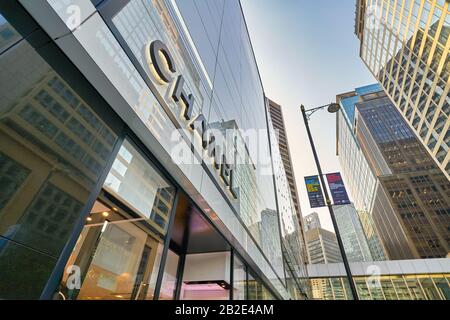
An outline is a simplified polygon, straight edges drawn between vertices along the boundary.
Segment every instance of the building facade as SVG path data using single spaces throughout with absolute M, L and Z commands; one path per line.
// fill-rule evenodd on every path
M 380 91 L 360 95 L 355 106 L 353 125 L 348 124 L 345 107 L 338 117 L 338 153 L 351 195 L 356 194 L 355 201 L 357 208 L 368 208 L 360 212 L 361 220 L 380 237 L 381 243 L 388 259 L 432 258 L 445 257 L 448 252 L 449 227 L 448 212 L 448 180 L 435 163 L 385 93 Z M 355 174 L 355 164 L 351 164 L 352 153 L 362 160 L 356 165 L 361 169 L 360 174 Z M 368 183 L 368 192 L 361 194 L 363 183 Z M 370 228 L 371 223 L 375 228 Z
M 363 262 L 372 261 L 372 258 L 368 243 L 356 209 L 352 203 L 348 205 L 334 205 L 333 208 L 334 213 L 344 247 L 347 258 L 349 262 Z
M 337 241 L 336 235 L 334 233 L 319 227 L 317 228 L 311 229 L 305 232 L 306 242 L 308 257 L 309 264 L 334 263 L 341 262 L 342 259 Z
M 269 111 L 273 127 L 277 135 L 280 153 L 288 181 L 291 194 L 297 214 L 299 222 L 302 223 L 303 221 L 299 199 L 296 181 L 295 176 L 293 169 L 289 146 L 287 136 L 282 108 L 280 105 L 269 99 L 268 100 Z
M 274 159 L 280 155 L 272 146 L 273 141 L 264 93 L 239 0 L 221 1 L 135 0 L 21 1 L 6 0 L 0 3 L 0 76 L 1 80 L 0 135 L 0 244 L 0 299 L 134 299 L 277 299 L 304 298 L 306 281 L 291 281 L 306 278 L 296 211 L 293 206 L 280 207 L 280 194 L 290 194 L 287 184 L 278 185 L 287 178 L 277 177 Z M 253 148 L 254 139 L 247 139 L 248 135 L 256 136 L 257 148 Z
M 449 259 L 428 259 L 422 260 L 415 260 L 386 261 L 378 262 L 350 263 L 353 277 L 360 300 L 450 300 L 450 271 Z M 337 264 L 317 265 L 308 265 L 308 271 L 312 288 L 313 299 L 322 300 L 353 300 L 352 294 L 346 276 L 344 267 L 342 263 Z
M 449 231 L 450 221 L 448 213 L 450 208 L 449 181 L 440 170 L 388 97 L 368 94 L 362 97 L 363 101 L 357 105 L 357 139 L 361 142 L 362 148 L 375 174 L 379 177 L 381 186 L 377 200 L 380 204 L 376 206 L 377 213 L 373 215 L 375 223 L 379 224 L 384 223 L 385 227 L 378 229 L 383 233 L 382 238 L 386 239 L 394 234 L 400 238 L 406 236 L 402 241 L 407 247 L 402 244 L 401 248 L 416 258 L 434 258 L 445 257 L 449 251 L 450 237 Z M 383 207 L 390 205 L 395 211 L 395 217 L 391 215 L 386 215 Z M 392 246 L 387 251 L 396 251 Z
M 376 226 L 371 215 L 365 210 L 357 211 L 358 216 L 370 251 L 371 256 L 373 261 L 382 261 L 387 260 L 387 255 L 379 235 L 377 231 Z
M 303 222 L 305 232 L 316 228 L 321 228 L 321 225 L 319 216 L 317 212 L 314 212 L 304 217 Z
M 360 56 L 372 73 L 376 77 L 391 100 L 448 179 L 450 179 L 450 97 L 449 93 L 450 59 L 449 49 L 450 19 L 449 2 L 444 0 L 396 1 L 385 0 L 381 1 L 369 0 L 357 0 L 356 33 L 361 42 L 360 51 Z
M 285 125 L 282 109 L 280 105 L 267 98 L 266 103 L 269 112 L 271 125 L 272 123 L 274 137 L 272 139 L 276 144 L 272 143 L 272 149 L 278 148 L 279 154 L 279 160 L 277 155 L 274 155 L 275 166 L 274 170 L 279 170 L 276 175 L 279 177 L 283 177 L 283 179 L 278 181 L 277 185 L 284 187 L 280 190 L 278 190 L 279 204 L 281 211 L 283 207 L 287 208 L 288 216 L 293 207 L 297 215 L 295 221 L 299 224 L 295 228 L 295 233 L 300 237 L 301 241 L 299 245 L 303 248 L 299 250 L 295 249 L 296 245 L 292 248 L 292 254 L 296 255 L 295 251 L 299 251 L 303 256 L 299 261 L 307 261 L 306 246 L 305 247 L 306 240 L 305 239 L 303 221 L 295 176 L 293 169 Z M 286 188 L 289 189 L 290 196 L 280 192 Z
M 343 94 L 337 96 L 336 100 L 341 106 L 341 111 L 337 115 L 337 148 L 336 152 L 342 169 L 343 177 L 346 183 L 346 187 L 353 201 L 366 237 L 373 260 L 378 261 L 386 260 L 388 257 L 379 235 L 376 224 L 374 224 L 372 215 L 375 202 L 375 197 L 380 186 L 379 180 L 372 170 L 370 165 L 364 154 L 356 137 L 355 119 L 356 105 L 360 100 L 362 95 L 378 92 L 382 90 L 380 85 L 375 84 L 357 88 L 354 91 Z M 390 214 L 394 214 L 392 209 Z

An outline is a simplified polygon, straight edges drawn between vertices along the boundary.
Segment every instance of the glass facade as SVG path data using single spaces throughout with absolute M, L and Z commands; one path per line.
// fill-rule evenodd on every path
M 355 282 L 360 300 L 450 300 L 450 274 L 432 274 L 434 275 L 421 274 L 417 275 L 405 275 L 381 276 L 378 283 L 375 286 L 371 281 L 371 277 L 354 277 Z M 310 280 L 312 286 L 313 298 L 319 300 L 351 300 L 351 292 L 348 285 L 348 279 L 344 277 L 336 277 L 334 278 L 315 278 Z
M 66 299 L 95 300 L 102 299 L 136 300 L 141 299 L 153 299 L 156 279 L 161 261 L 161 254 L 166 236 L 167 223 L 174 204 L 175 188 L 160 175 L 126 139 L 121 147 L 105 182 L 104 192 L 95 203 L 66 266 L 62 282 L 62 290 L 58 293 Z M 163 297 L 167 299 L 174 296 L 170 277 L 176 277 L 176 263 L 174 275 L 173 269 L 176 258 L 175 253 L 169 253 L 163 279 L 164 284 Z M 80 283 L 73 283 L 78 274 Z M 111 201 L 111 194 L 116 199 Z
M 375 204 L 377 203 L 375 198 L 380 184 L 361 148 L 361 146 L 356 137 L 355 118 L 357 104 L 361 99 L 361 95 L 378 92 L 381 90 L 381 86 L 377 84 L 354 89 L 355 91 L 337 96 L 337 101 L 342 106 L 341 110 L 337 115 L 337 151 L 338 157 L 347 189 L 350 195 L 355 207 L 367 241 L 373 261 L 379 261 L 386 260 L 387 256 L 386 252 L 381 241 L 377 227 L 374 223 L 372 215 Z M 393 209 L 387 208 L 388 213 Z
M 110 126 L 118 122 L 112 117 L 105 116 L 106 103 L 58 51 L 50 39 L 29 20 L 23 25 L 14 26 L 2 12 L 0 16 L 0 83 L 1 108 L 0 112 L 0 297 L 4 299 L 13 298 L 25 299 L 39 297 L 47 282 L 58 259 L 80 220 L 82 221 L 86 204 L 100 179 L 103 170 L 108 167 L 108 161 L 118 140 L 117 132 Z
M 315 228 L 310 230 L 305 233 L 307 249 L 308 257 L 309 264 L 330 263 L 335 263 L 343 261 L 335 234 L 331 232 L 321 228 Z
M 353 204 L 349 205 L 345 205 L 333 206 L 333 209 L 339 231 L 347 258 L 349 262 L 373 261 L 368 243 L 357 212 Z
M 308 292 L 297 215 L 291 198 L 280 200 L 281 189 L 289 188 L 285 176 L 280 177 L 274 166 L 280 158 L 279 149 L 273 150 L 272 126 L 269 122 L 263 90 L 239 1 L 178 1 L 174 0 L 130 1 L 105 0 L 97 7 L 98 1 L 82 0 L 76 3 L 82 10 L 78 28 L 72 25 L 66 9 L 70 2 L 48 0 L 48 18 L 57 14 L 68 30 L 54 30 L 50 18 L 32 20 L 25 10 L 37 10 L 33 2 L 25 9 L 12 0 L 0 3 L 0 68 L 2 76 L 0 118 L 0 245 L 0 298 L 115 300 L 184 299 L 289 299 Z M 57 47 L 51 39 L 70 32 Z M 199 273 L 199 266 L 216 266 Z
M 450 60 L 449 49 L 450 19 L 449 2 L 444 0 L 433 1 L 429 0 L 385 0 L 381 1 L 369 0 L 358 0 L 356 32 L 361 42 L 361 57 L 374 76 L 378 79 L 389 97 L 444 173 L 450 180 L 450 154 L 449 150 L 450 128 L 450 99 L 449 90 Z
M 350 193 L 354 199 L 374 260 L 384 260 L 381 253 L 385 251 L 387 257 L 394 259 L 445 257 L 448 251 L 448 214 L 443 213 L 448 211 L 449 205 L 446 201 L 448 185 L 448 179 L 438 169 L 436 164 L 384 92 L 365 92 L 354 105 L 355 115 L 354 123 L 349 124 L 346 116 L 338 116 L 338 152 Z M 356 92 L 338 96 L 339 101 L 348 101 L 350 97 L 358 96 Z M 377 245 L 377 238 L 382 241 Z M 360 159 L 355 163 L 355 158 Z
M 396 214 L 381 218 L 381 208 L 377 207 L 378 213 L 374 214 L 374 220 L 376 224 L 390 225 L 406 234 L 406 244 L 405 251 L 411 250 L 409 258 L 432 258 L 445 257 L 449 251 L 450 239 L 448 229 L 450 222 L 447 214 L 450 207 L 448 190 L 449 182 L 437 166 L 388 98 L 377 97 L 373 98 L 368 95 L 362 97 L 368 101 L 358 103 L 357 108 L 357 118 L 359 122 L 358 140 L 364 145 L 363 150 L 367 158 L 373 163 L 372 168 L 379 177 L 385 200 L 393 207 Z M 384 240 L 391 257 L 399 256 L 393 246 L 387 246 L 393 242 L 386 239 L 388 228 L 383 227 Z M 373 153 L 368 150 L 378 149 L 379 155 L 378 161 L 373 161 Z M 396 231 L 390 234 L 400 234 Z M 383 174 L 386 170 L 390 171 Z

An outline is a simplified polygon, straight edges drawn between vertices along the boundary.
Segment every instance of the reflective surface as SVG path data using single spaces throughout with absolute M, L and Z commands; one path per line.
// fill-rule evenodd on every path
M 62 250 L 81 215 L 84 206 L 107 164 L 117 138 L 107 122 L 101 119 L 95 110 L 105 106 L 104 102 L 88 84 L 83 82 L 80 74 L 69 65 L 66 58 L 48 40 L 39 29 L 23 37 L 0 15 L 0 217 L 0 277 L 2 281 L 0 288 L 0 298 L 38 298 Z M 39 47 L 38 52 L 28 41 Z
M 361 40 L 361 57 L 374 75 L 380 82 L 388 95 L 427 148 L 437 161 L 450 180 L 449 123 L 450 109 L 449 81 L 450 71 L 449 37 L 450 31 L 450 19 L 449 2 L 444 0 L 433 1 L 429 0 L 412 0 L 400 1 L 386 0 L 380 1 L 370 0 L 365 2 L 364 13 L 360 15 L 359 19 L 366 19 L 367 23 L 357 32 Z
M 94 205 L 86 220 L 86 224 L 66 265 L 60 293 L 66 299 L 92 300 L 107 299 L 132 300 L 153 299 L 166 231 L 166 226 L 174 205 L 175 190 L 139 152 L 129 141 L 124 140 L 103 187 L 110 193 L 103 193 Z M 173 298 L 178 259 L 174 253 L 169 253 L 164 272 L 162 294 L 165 300 Z
M 354 277 L 359 297 L 362 300 L 450 300 L 450 275 L 437 274 L 435 275 L 381 276 L 379 283 L 373 284 L 372 280 L 368 277 Z M 310 280 L 312 286 L 313 298 L 319 300 L 351 300 L 351 293 L 348 286 L 348 280 L 345 278 L 319 278 Z

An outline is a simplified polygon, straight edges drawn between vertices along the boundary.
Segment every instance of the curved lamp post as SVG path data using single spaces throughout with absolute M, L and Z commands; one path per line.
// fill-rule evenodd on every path
M 335 103 L 331 103 L 326 105 L 306 110 L 302 104 L 300 108 L 302 112 L 303 118 L 312 150 L 317 168 L 319 176 L 322 186 L 326 202 L 331 218 L 336 235 L 340 251 L 343 261 L 346 272 L 347 277 L 349 284 L 354 300 L 359 300 L 357 292 L 352 276 L 351 270 L 348 262 L 343 244 L 335 217 L 331 201 L 328 194 L 319 160 L 309 126 L 309 121 L 311 116 L 316 112 L 325 108 L 327 108 L 328 113 L 337 113 L 341 108 L 339 104 Z

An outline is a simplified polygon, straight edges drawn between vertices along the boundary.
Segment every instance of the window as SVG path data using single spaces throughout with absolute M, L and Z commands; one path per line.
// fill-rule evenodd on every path
M 39 299 L 57 260 L 82 213 L 86 203 L 107 166 L 117 140 L 117 132 L 122 129 L 109 126 L 116 121 L 110 111 L 106 117 L 99 117 L 110 108 L 68 60 L 27 15 L 21 13 L 22 9 L 18 3 L 2 7 L 0 17 L 0 94 L 2 98 L 0 116 L 0 233 L 3 238 L 0 253 L 0 299 Z M 42 39 L 37 52 L 27 39 Z M 89 114 L 89 119 L 80 117 L 81 107 Z M 97 123 L 97 128 L 92 127 L 91 122 Z M 46 56 L 41 56 L 38 52 L 45 52 Z M 13 14 L 9 15 L 7 10 L 12 10 Z M 10 22 L 4 16 L 12 17 Z M 14 77 L 10 75 L 27 75 Z
M 167 227 L 175 193 L 175 188 L 168 183 L 147 161 L 131 144 L 129 141 L 125 141 L 122 146 L 109 174 L 106 179 L 104 187 L 108 191 L 112 193 L 125 203 L 138 214 L 145 219 L 163 235 L 167 232 Z
M 177 282 L 177 274 L 179 263 L 179 256 L 175 253 L 169 249 L 164 272 L 160 291 L 159 300 L 173 300 L 175 297 L 175 293 Z
M 246 285 L 247 281 L 246 268 L 245 264 L 235 255 L 234 254 L 233 267 L 233 299 L 236 300 L 245 300 L 246 298 Z
M 169 218 L 175 197 L 175 187 L 165 180 L 128 140 L 124 140 L 104 184 L 104 188 L 86 220 L 86 224 L 66 265 L 59 294 L 66 299 L 91 300 L 153 300 L 156 286 Z M 175 253 L 168 251 L 160 295 L 162 299 L 173 299 L 179 258 Z

